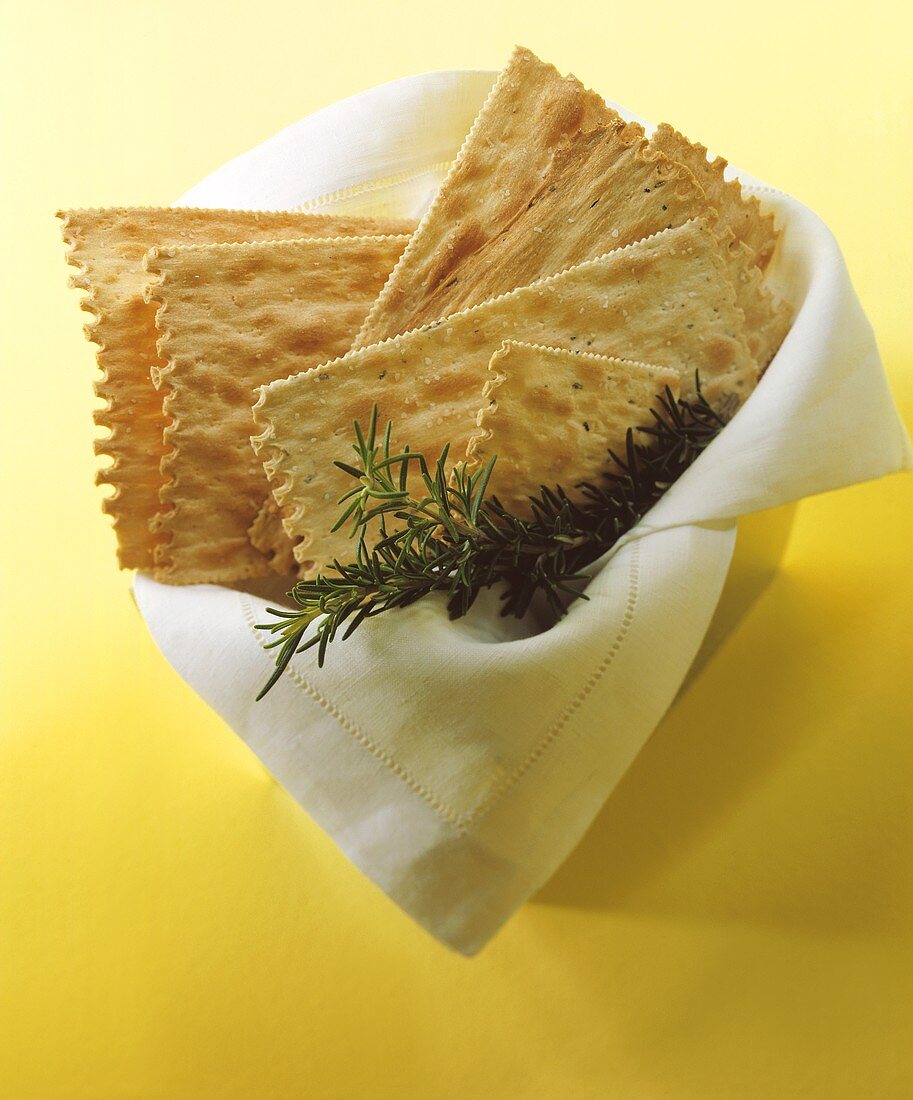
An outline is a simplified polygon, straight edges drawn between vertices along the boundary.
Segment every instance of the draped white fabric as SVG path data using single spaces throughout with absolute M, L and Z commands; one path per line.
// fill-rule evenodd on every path
M 793 199 L 742 176 L 775 210 L 786 232 L 772 277 L 797 309 L 796 323 L 760 385 L 731 424 L 632 533 L 596 567 L 587 595 L 551 630 L 498 617 L 496 597 L 483 598 L 467 619 L 451 623 L 437 598 L 365 623 L 351 639 L 333 648 L 323 670 L 305 653 L 264 701 L 253 702 L 272 665 L 253 624 L 264 620 L 266 601 L 250 593 L 215 586 L 167 587 L 138 575 L 134 588 L 140 610 L 160 649 L 183 678 L 219 713 L 358 867 L 437 938 L 465 954 L 478 950 L 569 853 L 674 698 L 705 635 L 729 569 L 739 516 L 912 466 L 910 446 L 892 403 L 874 340 L 832 235 L 815 215 Z M 358 95 L 310 116 L 216 172 L 182 198 L 183 205 L 259 208 L 300 206 L 325 195 L 351 211 L 422 214 L 490 87 L 494 73 L 444 72 L 400 80 Z

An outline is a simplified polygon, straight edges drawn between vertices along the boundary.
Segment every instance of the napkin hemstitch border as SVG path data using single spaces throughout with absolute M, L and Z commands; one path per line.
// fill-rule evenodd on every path
M 458 835 L 464 835 L 525 777 L 561 737 L 574 715 L 578 712 L 614 662 L 629 633 L 635 617 L 639 595 L 640 569 L 640 539 L 630 543 L 630 561 L 628 569 L 628 596 L 615 637 L 609 649 L 587 675 L 582 685 L 566 704 L 539 741 L 506 778 L 490 786 L 477 803 L 464 813 L 458 811 L 422 782 L 401 762 L 366 732 L 338 706 L 290 664 L 285 673 L 306 696 L 318 705 L 348 734 L 397 777 L 453 828 Z M 243 616 L 260 651 L 267 653 L 257 632 L 250 594 L 242 591 L 238 593 Z

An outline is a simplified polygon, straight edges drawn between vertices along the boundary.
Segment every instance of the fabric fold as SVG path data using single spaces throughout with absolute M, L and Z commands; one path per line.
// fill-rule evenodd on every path
M 442 601 L 433 598 L 367 622 L 318 669 L 313 650 L 294 659 L 288 673 L 262 702 L 253 702 L 273 663 L 254 624 L 264 619 L 266 602 L 253 594 L 209 585 L 173 588 L 138 575 L 134 589 L 139 609 L 160 649 L 179 674 L 214 708 L 357 866 L 434 937 L 468 955 L 480 949 L 517 907 L 553 873 L 577 842 L 679 691 L 710 624 L 732 559 L 739 517 L 913 465 L 910 443 L 894 408 L 873 337 L 831 233 L 811 211 L 789 197 L 741 176 L 775 211 L 786 232 L 770 278 L 796 309 L 795 324 L 760 384 L 736 417 L 633 532 L 594 566 L 587 596 L 551 629 L 498 617 L 496 593 L 485 593 L 467 619 L 449 622 Z M 426 169 L 440 179 L 492 83 L 492 73 L 436 73 L 388 84 L 318 112 L 207 178 L 181 201 L 226 206 L 296 206 L 382 179 L 384 211 L 419 217 L 429 195 L 409 182 Z

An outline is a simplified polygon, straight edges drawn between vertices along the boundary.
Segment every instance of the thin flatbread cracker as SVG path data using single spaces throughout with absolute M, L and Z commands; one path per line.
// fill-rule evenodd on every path
M 547 276 L 711 212 L 703 191 L 689 170 L 650 148 L 640 125 L 619 122 L 572 136 L 554 156 L 535 194 L 504 229 L 452 270 L 450 277 L 405 323 L 405 332 Z
M 598 482 L 603 473 L 618 469 L 610 453 L 624 455 L 627 430 L 655 423 L 652 412 L 667 388 L 675 398 L 680 391 L 677 371 L 598 355 L 582 354 L 561 349 L 505 341 L 489 362 L 491 377 L 483 395 L 490 401 L 478 415 L 479 429 L 466 448 L 469 465 L 484 464 L 497 455 L 487 490 L 515 515 L 527 516 L 532 513 L 529 499 L 542 485 L 552 488 L 560 485 L 571 499 L 581 499 L 580 482 Z
M 718 211 L 721 228 L 730 228 L 736 239 L 751 249 L 755 263 L 763 270 L 767 267 L 775 251 L 778 235 L 772 214 L 764 210 L 756 197 L 744 194 L 738 179 L 725 180 L 724 174 L 728 162 L 719 156 L 710 162 L 706 146 L 690 141 L 668 124 L 664 123 L 658 126 L 650 140 L 651 147 L 690 169 L 704 190 L 710 205 Z
M 285 531 L 278 505 L 270 492 L 268 494 L 247 533 L 251 545 L 265 557 L 271 570 L 276 573 L 285 576 L 295 573 L 299 569 L 293 553 L 293 543 Z
M 450 441 L 453 455 L 462 455 L 475 428 L 491 357 L 505 338 L 636 360 L 674 369 L 682 379 L 682 393 L 692 392 L 695 369 L 714 384 L 717 400 L 734 393 L 736 401 L 748 394 L 758 375 L 742 334 L 744 320 L 727 277 L 719 241 L 706 224 L 689 222 L 431 325 L 351 353 L 337 360 L 264 387 L 254 411 L 260 432 L 252 441 L 264 462 L 289 535 L 302 541 L 295 547 L 296 558 L 312 570 L 354 552 L 344 532 L 329 533 L 338 515 L 338 501 L 351 482 L 333 463 L 348 457 L 353 418 L 366 424 L 376 403 L 381 423 L 392 420 L 395 440 L 435 460 L 443 444 Z M 295 370 L 294 356 L 285 359 L 287 373 Z
M 406 244 L 407 236 L 389 237 L 346 237 L 154 250 L 147 255 L 148 299 L 158 302 L 159 355 L 167 363 L 152 374 L 156 384 L 165 389 L 165 455 L 162 461 L 161 511 L 155 524 L 165 537 L 155 548 L 155 578 L 172 583 L 225 582 L 270 573 L 270 559 L 250 542 L 248 533 L 270 491 L 262 467 L 251 449 L 252 405 L 258 387 L 284 374 L 287 353 L 315 364 L 344 352 Z
M 64 241 L 68 246 L 68 262 L 78 269 L 69 284 L 88 293 L 81 304 L 95 319 L 84 327 L 89 340 L 100 346 L 96 356 L 102 373 L 94 388 L 107 405 L 95 413 L 96 422 L 110 433 L 96 442 L 96 452 L 110 457 L 113 463 L 96 475 L 99 483 L 113 486 L 114 494 L 103 502 L 104 510 L 113 517 L 121 568 L 151 568 L 154 538 L 148 526 L 157 511 L 164 422 L 160 400 L 150 380 L 150 368 L 157 364 L 154 308 L 142 300 L 146 278 L 141 261 L 151 247 L 294 237 L 409 232 L 412 224 L 402 219 L 369 219 L 347 216 L 177 208 L 110 208 L 62 211 Z
M 369 314 L 352 348 L 365 346 L 405 331 L 410 318 L 420 314 L 423 302 L 443 285 L 462 261 L 499 233 L 536 193 L 553 154 L 568 136 L 620 118 L 597 94 L 584 88 L 573 76 L 564 77 L 525 48 L 517 47 L 505 69 L 501 72 L 429 210 L 420 223 L 404 255 Z
M 788 332 L 793 320 L 793 310 L 785 301 L 776 299 L 765 284 L 763 273 L 755 264 L 753 251 L 743 242 L 736 240 L 730 229 L 721 236 L 723 254 L 738 303 L 745 316 L 745 332 L 748 345 L 761 373 L 766 369 Z

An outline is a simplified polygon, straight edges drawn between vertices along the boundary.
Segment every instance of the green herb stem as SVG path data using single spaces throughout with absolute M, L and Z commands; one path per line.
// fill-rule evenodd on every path
M 316 646 L 321 667 L 329 645 L 339 634 L 347 639 L 367 618 L 413 603 L 432 592 L 446 592 L 450 618 L 465 616 L 482 589 L 503 585 L 501 614 L 522 617 L 540 593 L 557 618 L 565 613 L 569 600 L 586 597 L 581 588 L 590 579 L 584 570 L 631 530 L 721 430 L 726 421 L 706 403 L 698 387 L 694 400 L 676 399 L 668 389 L 660 399 L 650 426 L 627 431 L 625 456 L 610 455 L 616 467 L 593 483 L 582 483 L 572 500 L 562 488 L 542 486 L 530 499 L 531 516 L 521 519 L 486 493 L 496 458 L 471 473 L 463 463 L 448 471 L 449 443 L 431 468 L 422 453 L 393 449 L 390 422 L 379 441 L 376 405 L 366 430 L 355 422 L 354 463 L 334 463 L 356 483 L 340 500 L 342 511 L 333 531 L 349 524 L 354 544 L 353 561 L 335 563 L 314 579 L 298 581 L 288 594 L 297 610 L 267 608 L 276 621 L 256 627 L 276 636 L 267 646 L 278 649 L 275 670 L 257 697 L 261 699 L 276 683 L 294 655 Z

